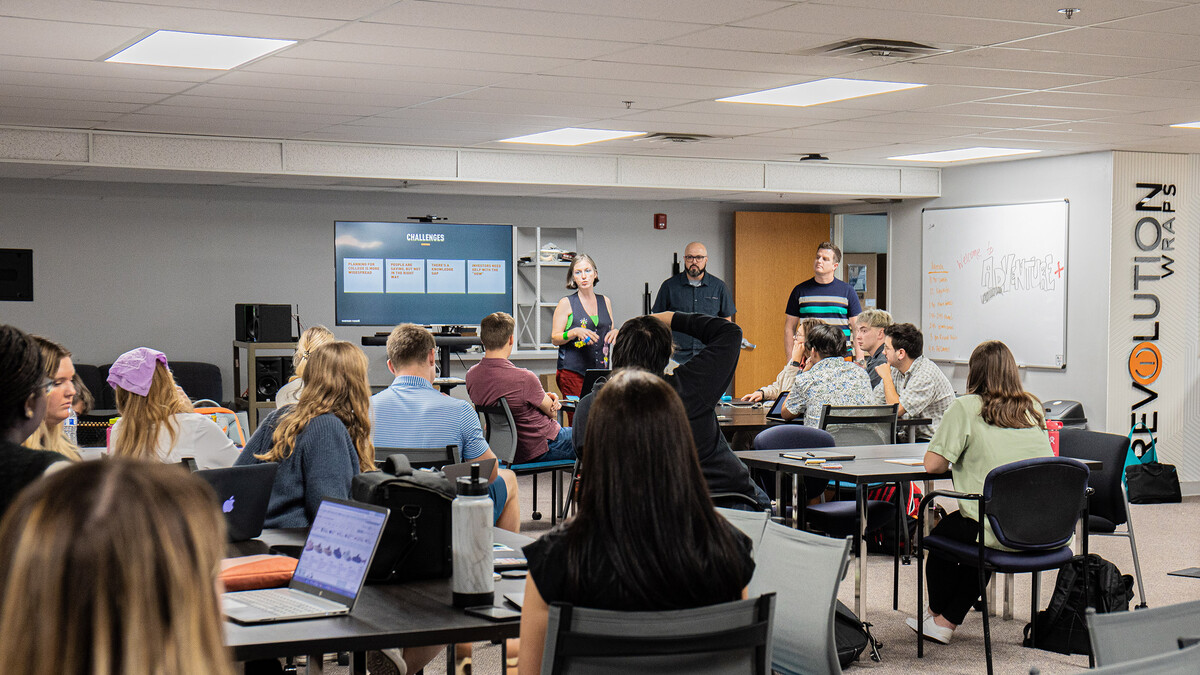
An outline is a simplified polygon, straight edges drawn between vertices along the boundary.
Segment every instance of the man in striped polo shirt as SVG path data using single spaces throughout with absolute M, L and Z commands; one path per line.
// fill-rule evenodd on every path
M 784 340 L 785 354 L 790 354 L 797 326 L 803 318 L 817 318 L 842 329 L 848 345 L 853 345 L 855 361 L 861 357 L 861 353 L 853 341 L 855 318 L 862 311 L 857 295 L 849 284 L 834 277 L 842 258 L 841 249 L 829 242 L 823 242 L 818 248 L 814 265 L 814 277 L 794 287 L 789 295 L 785 312 Z

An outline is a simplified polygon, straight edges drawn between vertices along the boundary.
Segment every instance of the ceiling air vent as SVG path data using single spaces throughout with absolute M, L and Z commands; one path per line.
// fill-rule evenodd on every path
M 649 134 L 641 138 L 650 142 L 665 143 L 695 143 L 713 139 L 714 137 L 709 135 L 668 132 L 658 132 Z
M 871 56 L 876 57 L 902 59 L 946 53 L 952 50 L 914 42 L 871 38 L 857 38 L 852 40 L 844 41 L 809 49 L 789 53 L 800 55 L 816 55 L 833 57 L 860 58 Z

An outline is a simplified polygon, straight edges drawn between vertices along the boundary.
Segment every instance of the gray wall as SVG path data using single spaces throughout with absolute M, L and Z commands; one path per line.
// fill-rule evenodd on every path
M 1045 401 L 1061 398 L 1082 401 L 1092 429 L 1106 430 L 1109 260 L 1111 248 L 1112 193 L 1112 154 L 1102 153 L 996 163 L 942 170 L 942 195 L 939 199 L 899 203 L 890 209 L 891 239 L 889 300 L 896 320 L 921 325 L 921 212 L 923 208 L 1021 203 L 1065 199 L 1070 201 L 1068 259 L 1070 269 L 1068 281 L 1067 369 L 1063 370 L 1023 369 L 1023 380 L 1027 389 Z M 943 366 L 959 392 L 965 390 L 966 366 Z
M 61 342 L 83 363 L 107 364 L 123 351 L 141 345 L 162 349 L 171 359 L 213 362 L 222 367 L 227 395 L 232 393 L 233 304 L 241 302 L 298 304 L 304 325 L 327 324 L 341 338 L 355 341 L 378 328 L 334 327 L 333 222 L 338 219 L 400 221 L 411 215 L 435 214 L 459 221 L 583 228 L 583 249 L 594 256 L 601 271 L 600 292 L 611 296 L 617 321 L 640 313 L 643 283 L 650 282 L 652 294 L 670 271 L 671 255 L 695 238 L 708 243 L 711 271 L 731 280 L 733 211 L 781 209 L 689 201 L 634 201 L 473 197 L 386 193 L 84 182 L 0 180 L 0 247 L 34 249 L 34 303 L 0 302 L 0 321 Z M 382 348 L 370 348 L 373 385 L 389 382 Z M 651 228 L 654 213 L 668 213 L 669 230 Z M 553 369 L 553 361 L 524 364 L 540 372 Z

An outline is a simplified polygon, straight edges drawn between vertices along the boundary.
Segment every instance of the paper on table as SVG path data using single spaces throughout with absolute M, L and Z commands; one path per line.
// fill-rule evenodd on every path
M 919 457 L 915 458 L 906 458 L 886 459 L 885 462 L 898 464 L 906 466 L 918 466 L 923 465 L 924 459 Z

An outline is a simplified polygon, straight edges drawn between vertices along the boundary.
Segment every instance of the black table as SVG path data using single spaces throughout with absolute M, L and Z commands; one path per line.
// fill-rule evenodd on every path
M 498 642 L 519 636 L 519 619 L 495 622 L 467 615 L 451 605 L 451 579 L 438 579 L 400 584 L 365 586 L 352 613 L 346 616 L 255 625 L 242 625 L 229 621 L 224 624 L 225 642 L 232 650 L 235 661 L 275 658 L 303 654 L 308 655 L 308 673 L 322 673 L 322 654 L 352 651 L 352 673 L 365 673 L 365 651 L 390 648 L 489 641 Z M 268 546 L 280 544 L 304 544 L 305 530 L 266 530 L 258 540 L 232 545 L 237 555 L 264 553 Z M 519 550 L 532 538 L 496 529 L 495 542 L 507 544 L 518 552 L 504 555 L 520 555 Z M 502 605 L 504 593 L 524 592 L 524 580 L 496 580 L 495 604 Z M 452 673 L 454 660 L 450 655 L 448 666 Z
M 744 451 L 735 453 L 748 467 L 768 470 L 776 474 L 776 494 L 782 499 L 784 492 L 782 474 L 791 474 L 799 478 L 810 477 L 854 483 L 857 503 L 858 533 L 853 547 L 858 563 L 855 568 L 855 613 L 865 622 L 865 606 L 862 601 L 866 583 L 866 557 L 863 549 L 866 526 L 866 485 L 882 483 L 901 483 L 916 480 L 926 481 L 926 492 L 934 478 L 949 478 L 948 474 L 929 474 L 922 465 L 910 466 L 885 461 L 889 459 L 920 458 L 925 454 L 927 443 L 913 444 L 902 444 L 816 448 L 801 450 L 770 450 Z M 821 465 L 805 464 L 803 460 L 784 458 L 782 453 L 820 451 L 853 454 L 856 459 L 834 462 L 842 465 L 843 469 L 826 469 Z M 898 509 L 898 528 L 903 527 L 903 509 Z M 799 514 L 806 500 L 797 499 L 796 510 Z M 798 528 L 802 519 L 796 517 Z

